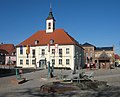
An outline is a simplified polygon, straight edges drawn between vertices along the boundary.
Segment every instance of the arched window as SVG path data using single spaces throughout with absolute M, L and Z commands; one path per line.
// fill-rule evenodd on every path
M 51 29 L 51 23 L 49 21 L 48 25 L 48 29 Z

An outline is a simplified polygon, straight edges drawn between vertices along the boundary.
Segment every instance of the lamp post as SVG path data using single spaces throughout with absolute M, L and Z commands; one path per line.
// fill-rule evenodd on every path
M 82 61 L 81 54 L 82 56 L 81 52 L 79 55 L 80 59 L 79 70 L 79 79 L 78 83 L 80 83 L 80 70 Z
M 77 73 L 76 72 L 76 64 L 75 66 L 76 62 L 75 63 L 76 59 L 76 56 L 74 56 L 74 67 L 73 74 Z
M 82 54 L 81 53 L 79 54 L 80 58 L 80 68 L 81 70 L 82 60 Z

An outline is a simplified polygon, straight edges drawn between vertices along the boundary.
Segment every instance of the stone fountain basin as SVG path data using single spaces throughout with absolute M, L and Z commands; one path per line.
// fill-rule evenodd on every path
M 84 80 L 79 83 L 75 82 L 71 83 L 61 82 L 54 82 L 43 85 L 40 87 L 40 92 L 45 93 L 62 93 L 74 91 L 81 90 L 89 90 L 90 89 L 95 90 L 99 90 L 101 88 L 109 86 L 107 84 L 107 82 L 101 81 L 92 81 Z
M 69 91 L 73 91 L 79 89 L 77 86 L 73 85 L 73 83 L 69 83 L 55 82 L 51 82 L 53 83 L 46 84 L 41 86 L 40 88 L 40 92 L 45 93 L 61 93 Z

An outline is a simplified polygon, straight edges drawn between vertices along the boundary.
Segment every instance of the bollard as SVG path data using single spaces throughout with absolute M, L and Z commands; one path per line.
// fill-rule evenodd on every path
M 17 68 L 15 68 L 16 74 L 16 78 L 20 78 L 19 73 L 19 69 Z

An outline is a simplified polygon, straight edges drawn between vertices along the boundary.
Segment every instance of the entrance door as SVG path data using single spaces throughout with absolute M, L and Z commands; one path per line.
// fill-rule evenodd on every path
M 108 69 L 106 68 L 110 68 L 110 60 L 106 60 L 108 59 L 104 60 L 99 60 L 99 67 L 100 69 L 104 68 Z
M 41 68 L 45 68 L 46 62 L 45 60 L 40 60 L 39 63 L 39 67 Z

